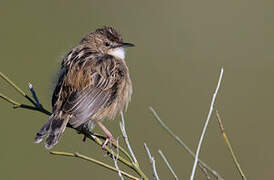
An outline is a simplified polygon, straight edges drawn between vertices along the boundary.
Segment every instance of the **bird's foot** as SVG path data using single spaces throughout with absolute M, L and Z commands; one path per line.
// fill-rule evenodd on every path
M 103 130 L 107 137 L 105 141 L 102 145 L 102 149 L 106 150 L 104 149 L 106 149 L 106 144 L 107 146 L 108 142 L 112 142 L 117 143 L 117 140 L 113 137 L 111 133 L 100 121 L 96 121 L 96 122 L 102 130 Z
M 111 142 L 117 143 L 117 140 L 110 134 L 111 135 L 107 135 L 107 137 L 105 141 L 104 142 L 101 147 L 102 147 L 103 150 L 105 150 L 108 143 L 110 142 L 111 145 Z

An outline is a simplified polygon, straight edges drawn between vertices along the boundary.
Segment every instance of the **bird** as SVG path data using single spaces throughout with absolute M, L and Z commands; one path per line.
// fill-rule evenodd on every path
M 108 119 L 113 120 L 119 114 L 126 110 L 132 94 L 132 84 L 128 67 L 125 61 L 125 48 L 135 46 L 134 44 L 124 42 L 122 36 L 113 27 L 105 26 L 97 29 L 93 32 L 86 34 L 78 44 L 63 58 L 59 72 L 56 85 L 54 89 L 51 102 L 52 104 L 52 114 L 36 135 L 34 141 L 36 143 L 40 143 L 46 135 L 45 146 L 46 149 L 51 149 L 57 144 L 68 125 L 80 131 L 82 127 L 92 130 L 96 124 L 105 132 L 107 138 L 103 146 L 109 141 L 116 141 L 111 132 L 102 124 L 103 120 Z

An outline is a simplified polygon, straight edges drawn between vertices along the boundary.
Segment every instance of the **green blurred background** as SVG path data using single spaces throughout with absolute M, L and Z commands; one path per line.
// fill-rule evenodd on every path
M 166 155 L 180 179 L 189 179 L 194 160 L 164 131 L 154 119 L 148 107 L 153 106 L 168 126 L 192 148 L 196 149 L 217 81 L 221 67 L 224 67 L 224 79 L 217 98 L 216 107 L 222 116 L 226 131 L 239 158 L 242 167 L 248 179 L 274 179 L 273 113 L 274 87 L 273 81 L 274 71 L 274 2 L 270 0 L 254 0 L 224 1 L 220 0 L 196 1 L 188 0 L 168 1 L 164 0 L 152 1 L 141 0 L 137 1 L 49 1 L 7 1 L 1 0 L 0 5 L 0 42 L 1 56 L 0 71 L 6 74 L 27 92 L 27 82 L 32 82 L 44 106 L 50 109 L 50 101 L 54 79 L 62 58 L 69 50 L 77 44 L 84 34 L 104 25 L 111 25 L 118 29 L 126 41 L 136 44 L 135 48 L 128 49 L 126 60 L 130 70 L 134 88 L 134 94 L 126 115 L 126 125 L 130 140 L 142 167 L 150 175 L 151 169 L 142 144 L 147 143 L 156 159 L 157 167 L 161 179 L 173 179 L 157 152 L 160 148 Z M 7 102 L 0 100 L 1 119 L 0 134 L 1 147 L 0 152 L 0 179 L 7 179 L 109 179 L 119 179 L 118 175 L 94 164 L 75 159 L 49 155 L 42 144 L 33 144 L 33 138 L 47 117 L 40 113 L 20 109 L 14 110 Z M 226 179 L 240 179 L 221 135 L 214 115 L 211 120 L 204 141 L 200 157 L 217 171 Z M 61 141 L 54 149 L 58 151 L 79 152 L 113 165 L 111 160 L 104 156 L 104 152 L 92 142 L 82 143 L 82 138 L 71 129 L 67 129 Z M 1 80 L 0 87 L 1 92 L 22 102 L 27 102 L 20 95 Z M 121 137 L 117 118 L 115 121 L 105 123 L 112 131 L 115 136 Z M 205 179 L 204 174 L 197 170 L 196 179 Z M 101 131 L 96 127 L 95 132 Z

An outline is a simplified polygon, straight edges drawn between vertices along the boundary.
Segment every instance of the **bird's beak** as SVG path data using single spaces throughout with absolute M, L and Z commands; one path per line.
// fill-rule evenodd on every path
M 131 43 L 123 43 L 125 42 L 121 43 L 120 42 L 119 47 L 134 47 L 135 45 Z

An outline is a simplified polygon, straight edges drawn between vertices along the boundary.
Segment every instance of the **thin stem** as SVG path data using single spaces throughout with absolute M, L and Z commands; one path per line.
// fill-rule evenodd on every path
M 227 145 L 230 152 L 235 165 L 236 165 L 236 167 L 240 174 L 243 180 L 246 180 L 246 178 L 240 166 L 240 164 L 238 160 L 237 159 L 232 147 L 230 142 L 228 138 L 224 129 L 224 127 L 220 116 L 217 110 L 216 111 L 216 118 L 218 122 L 220 129 L 226 144 Z
M 198 163 L 199 166 L 202 171 L 205 175 L 207 179 L 208 180 L 212 179 L 211 178 L 211 177 L 207 169 L 200 163 Z
M 120 127 L 123 137 L 125 141 L 130 154 L 131 159 L 132 163 L 133 163 L 137 166 L 139 166 L 138 162 L 133 151 L 129 142 L 125 127 L 125 124 L 123 112 L 121 112 L 121 118 Z
M 167 159 L 161 150 L 158 150 L 158 152 L 164 161 L 170 171 L 175 179 L 175 180 L 179 180 L 175 172 L 169 163 Z
M 115 172 L 119 172 L 119 170 L 121 174 L 129 178 L 134 180 L 138 180 L 139 178 L 136 177 L 125 172 L 118 169 L 114 167 L 97 160 L 86 156 L 79 153 L 73 153 L 63 152 L 51 151 L 50 154 L 54 155 L 58 155 L 71 157 L 75 157 L 89 161 L 106 168 Z
M 118 145 L 114 142 L 110 142 L 112 143 L 110 144 L 116 148 L 118 148 L 120 152 L 122 152 L 132 163 L 132 159 L 130 155 L 125 149 L 120 146 L 116 146 Z M 100 134 L 96 133 L 92 134 L 98 138 L 105 140 L 106 140 L 106 137 Z
M 36 107 L 37 105 L 40 109 L 42 106 L 40 103 L 35 91 L 32 84 L 30 82 L 29 84 L 29 90 L 31 91 L 32 95 L 32 96 L 34 99 L 36 103 Z
M 116 153 L 111 150 L 113 149 L 111 149 L 107 146 L 106 145 L 105 149 L 108 153 L 113 155 L 114 157 L 118 158 L 119 162 L 120 161 L 134 170 L 134 168 L 131 162 L 128 161 L 122 157 L 117 155 Z M 87 135 L 88 138 L 92 140 L 99 145 L 102 146 L 104 142 L 100 140 L 100 139 L 93 135 Z
M 114 147 L 119 149 L 119 151 L 121 151 L 132 163 L 133 161 L 130 155 L 125 149 L 120 146 L 118 146 L 113 142 L 111 142 Z
M 5 94 L 0 93 L 0 97 L 4 100 L 8 102 L 14 106 L 14 107 L 19 106 L 20 106 L 20 104 L 14 100 L 13 100 L 7 96 L 3 95 Z
M 130 145 L 126 131 L 125 127 L 125 123 L 123 113 L 121 113 L 121 117 L 122 121 L 120 123 L 120 128 L 124 139 L 127 145 L 129 151 L 129 155 L 128 153 L 126 153 L 127 157 L 131 160 L 132 165 L 133 165 L 136 172 L 138 172 L 139 175 L 144 179 L 149 179 L 146 176 L 141 170 L 138 162 Z M 124 154 L 126 152 L 125 150 Z
M 155 159 L 151 154 L 149 149 L 146 144 L 145 142 L 144 145 L 144 146 L 148 156 L 149 161 L 152 167 L 153 179 L 155 180 L 159 180 L 159 178 L 156 168 Z
M 0 73 L 0 77 L 3 79 L 9 84 L 18 92 L 28 100 L 35 106 L 36 106 L 36 103 L 22 90 L 14 83 L 6 76 L 1 72 Z
M 13 107 L 16 108 L 20 108 L 36 111 L 41 112 L 49 116 L 52 114 L 52 113 L 42 107 L 40 108 L 36 106 L 32 106 L 24 104 L 20 104 L 16 106 Z
M 33 88 L 31 89 L 30 87 L 30 91 L 36 95 L 33 96 L 36 96 L 38 103 L 38 104 L 31 98 L 22 90 L 12 81 L 6 76 L 1 72 L 0 73 L 0 77 L 13 87 L 13 88 L 23 96 L 30 102 L 34 105 L 32 106 L 30 106 L 25 104 L 21 104 L 2 94 L 1 95 L 0 97 L 14 105 L 14 108 L 22 108 L 32 110 L 38 111 L 46 114 L 47 115 L 51 115 L 52 113 L 42 107 L 42 105 L 39 106 L 40 103 L 39 102 L 35 92 Z
M 195 154 L 194 153 L 175 133 L 164 123 L 156 112 L 152 107 L 149 107 L 149 108 L 153 114 L 155 118 L 159 123 L 168 133 L 171 136 L 188 152 L 191 156 L 193 158 L 195 158 Z M 200 165 L 209 171 L 216 179 L 221 180 L 223 179 L 218 172 L 213 169 L 204 162 L 203 161 L 199 159 L 199 161 Z
M 113 156 L 113 158 L 114 164 L 116 169 L 118 169 L 118 174 L 121 180 L 125 180 L 124 179 L 121 173 L 120 169 L 118 165 L 118 158 L 116 158 Z M 116 152 L 118 157 L 119 157 L 119 148 L 116 149 L 117 151 Z M 119 147 L 119 139 L 117 139 L 117 146 Z
M 14 89 L 22 95 L 22 96 L 26 96 L 26 93 L 20 89 L 17 85 L 14 84 L 16 83 L 14 83 L 6 76 L 1 72 L 0 73 L 0 77 L 4 80 L 14 88 L 16 88 Z
M 213 108 L 218 91 L 220 86 L 223 74 L 223 69 L 222 67 L 220 74 L 216 89 L 213 95 L 212 100 L 210 106 L 209 112 L 203 129 L 198 145 L 195 156 L 195 160 L 193 166 L 192 172 L 190 178 L 190 180 L 193 180 L 194 178 L 195 173 L 198 161 L 198 159 L 202 143 L 207 127 L 213 110 Z
M 45 109 L 44 108 L 40 108 L 36 106 L 32 106 L 24 104 L 21 104 L 17 102 L 9 97 L 5 95 L 0 93 L 0 98 L 1 98 L 6 101 L 13 105 L 13 108 L 21 108 L 31 110 L 38 111 L 46 114 L 47 115 L 51 115 L 51 113 Z
M 124 157 L 119 156 L 115 153 L 107 146 L 106 146 L 105 150 L 109 153 L 113 155 L 114 157 L 118 158 L 118 160 L 132 169 L 137 173 L 138 173 L 141 178 L 142 176 L 142 179 L 147 180 L 149 179 L 147 177 L 140 168 L 135 166 L 130 162 L 123 158 Z M 87 135 L 87 137 L 95 142 L 99 145 L 101 146 L 103 145 L 103 141 L 102 141 L 97 137 L 93 135 Z

